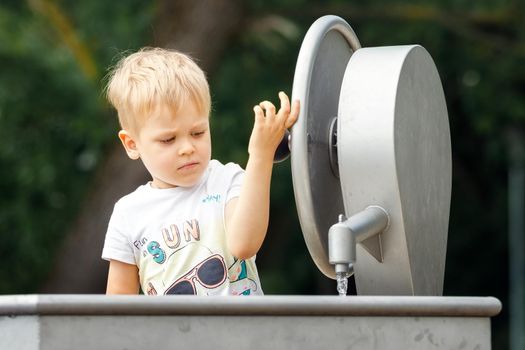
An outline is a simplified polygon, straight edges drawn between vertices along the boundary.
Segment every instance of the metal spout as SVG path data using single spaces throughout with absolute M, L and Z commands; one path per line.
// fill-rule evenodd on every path
M 380 247 L 377 249 L 368 250 L 380 263 L 382 260 L 381 244 L 379 234 L 387 228 L 389 223 L 389 217 L 387 212 L 382 208 L 378 206 L 371 206 L 347 219 L 343 215 L 339 215 L 339 222 L 330 227 L 328 235 L 328 243 L 329 263 L 335 266 L 335 273 L 346 273 L 349 277 L 353 272 L 353 265 L 356 261 L 356 244 L 367 240 L 371 240 L 375 237 L 378 242 L 373 246 Z

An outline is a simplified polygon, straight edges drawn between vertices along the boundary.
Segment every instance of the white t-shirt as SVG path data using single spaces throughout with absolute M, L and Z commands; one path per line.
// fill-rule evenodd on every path
M 263 295 L 254 257 L 246 260 L 239 260 L 232 256 L 226 245 L 224 218 L 225 205 L 231 199 L 239 196 L 241 186 L 244 176 L 244 170 L 236 164 L 230 163 L 224 165 L 212 159 L 200 182 L 191 187 L 178 187 L 166 189 L 157 189 L 148 184 L 140 186 L 133 192 L 123 197 L 116 203 L 109 223 L 102 255 L 102 259 L 119 261 L 138 266 L 141 287 L 145 294 L 250 295 Z

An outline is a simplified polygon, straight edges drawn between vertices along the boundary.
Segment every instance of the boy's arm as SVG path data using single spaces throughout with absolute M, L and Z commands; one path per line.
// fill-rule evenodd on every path
M 139 290 L 139 286 L 138 269 L 136 265 L 129 264 L 121 262 L 117 260 L 110 260 L 106 294 L 108 295 L 113 294 L 138 294 Z
M 246 259 L 255 255 L 261 246 L 265 237 L 268 226 L 270 198 L 270 184 L 273 165 L 274 154 L 285 133 L 286 129 L 290 128 L 296 121 L 299 113 L 299 102 L 295 100 L 291 109 L 287 94 L 279 92 L 281 107 L 277 113 L 272 103 L 265 101 L 254 107 L 255 121 L 248 148 L 249 155 L 243 183 L 239 197 L 231 200 L 226 204 L 225 215 L 226 235 L 228 248 L 233 255 L 240 259 Z

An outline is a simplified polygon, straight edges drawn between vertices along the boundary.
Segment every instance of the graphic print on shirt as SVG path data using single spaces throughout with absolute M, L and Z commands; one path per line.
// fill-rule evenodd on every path
M 157 291 L 151 282 L 150 283 L 149 281 L 148 286 L 146 289 L 146 294 L 149 295 L 156 295 L 158 294 Z
M 263 294 L 255 264 L 255 259 L 248 259 L 244 262 L 235 260 L 227 246 L 224 222 L 224 211 L 228 201 L 239 196 L 245 173 L 238 164 L 222 164 L 215 160 L 211 160 L 206 174 L 198 186 L 165 191 L 152 188 L 149 183 L 141 186 L 131 193 L 123 197 L 115 205 L 106 236 L 102 257 L 107 260 L 114 259 L 136 265 L 139 271 L 140 288 L 145 294 L 162 295 L 179 280 L 188 279 L 192 281 L 198 294 L 218 295 L 239 294 Z M 226 277 L 223 283 L 214 289 L 206 288 L 195 276 L 202 277 L 201 269 L 196 269 L 201 263 L 206 270 L 216 260 L 211 257 L 218 253 L 225 264 Z M 220 268 L 215 268 L 220 272 L 214 280 L 220 282 L 223 275 Z M 210 276 L 203 284 L 213 286 Z M 207 259 L 212 261 L 204 266 Z M 193 286 L 187 289 L 193 291 Z
M 163 264 L 165 262 L 166 258 L 166 254 L 164 250 L 165 249 L 160 248 L 160 244 L 156 241 L 150 241 L 152 242 L 148 243 L 147 248 L 148 253 L 152 255 L 154 261 L 159 264 Z
M 191 242 L 200 240 L 200 229 L 198 220 L 194 219 L 190 220 L 186 220 L 181 225 L 172 224 L 167 227 L 161 229 L 162 236 L 165 243 L 169 249 L 168 251 L 162 248 L 160 243 L 155 240 L 150 241 L 147 237 L 143 237 L 139 240 L 135 240 L 133 244 L 135 248 L 140 250 L 143 257 L 145 257 L 149 254 L 157 264 L 163 264 L 166 260 L 167 256 L 173 253 L 172 249 L 174 250 L 181 249 Z
M 144 274 L 151 277 L 141 283 L 144 291 L 147 295 L 170 294 L 214 295 L 227 293 L 231 295 L 244 295 L 259 294 L 259 287 L 257 282 L 249 277 L 247 261 L 233 258 L 226 263 L 224 257 L 212 242 L 208 240 L 202 241 L 202 234 L 200 225 L 197 219 L 182 221 L 176 224 L 167 224 L 160 227 L 155 236 L 143 237 L 136 241 L 135 248 L 141 250 L 142 257 L 146 259 L 140 265 Z M 216 237 L 212 233 L 209 237 Z
M 253 292 L 257 291 L 257 283 L 248 277 L 247 267 L 245 260 L 235 259 L 235 261 L 228 269 L 228 273 L 230 284 L 230 294 L 235 295 L 249 295 Z
M 165 294 L 215 295 L 219 293 L 220 295 L 226 281 L 227 273 L 226 264 L 222 255 L 215 253 L 201 242 L 191 242 L 191 243 L 175 251 L 167 258 L 167 262 L 163 265 L 163 269 L 156 284 L 162 285 L 161 290 Z
M 200 231 L 199 224 L 198 220 L 194 219 L 192 220 L 184 221 L 182 224 L 182 236 L 181 231 L 177 225 L 173 224 L 168 227 L 170 228 L 162 228 L 162 235 L 167 246 L 172 249 L 177 249 L 181 244 L 185 245 L 193 240 L 198 241 L 200 240 Z M 185 239 L 183 242 L 181 238 Z
M 147 264 L 143 266 L 158 273 L 150 272 L 154 277 L 145 281 L 144 290 L 147 295 L 156 295 L 160 293 L 169 294 L 208 294 L 221 285 L 226 281 L 226 265 L 222 256 L 216 253 L 209 247 L 201 241 L 201 232 L 199 222 L 196 218 L 191 220 L 185 220 L 178 224 L 169 224 L 159 229 L 156 236 L 139 238 L 134 244 L 135 248 L 141 250 L 142 257 L 150 260 L 152 264 L 157 265 L 161 270 Z
M 165 294 L 187 294 L 194 295 L 203 293 L 198 293 L 198 288 L 200 287 L 211 290 L 216 288 L 224 283 L 226 279 L 226 266 L 223 257 L 218 254 L 214 254 L 199 263 L 183 276 L 178 279 L 166 290 Z

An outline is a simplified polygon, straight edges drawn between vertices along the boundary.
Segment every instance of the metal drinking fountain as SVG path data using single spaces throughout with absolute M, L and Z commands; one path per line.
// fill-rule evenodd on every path
M 285 136 L 275 158 L 281 159 L 291 152 L 292 179 L 301 228 L 310 254 L 322 273 L 338 281 L 340 294 L 346 294 L 344 286 L 348 276 L 354 272 L 358 296 L 354 297 L 282 295 L 240 297 L 196 296 L 16 295 L 0 295 L 0 348 L 24 350 L 115 349 L 142 349 L 152 347 L 228 350 L 232 348 L 285 349 L 472 349 L 485 350 L 491 348 L 490 318 L 501 311 L 501 303 L 493 297 L 442 297 L 451 189 L 451 147 L 446 105 L 438 73 L 430 55 L 419 45 L 363 48 L 348 23 L 336 16 L 325 16 L 317 20 L 307 32 L 300 50 L 294 80 L 292 98 L 301 100 L 300 115 L 289 136 Z
M 362 48 L 354 32 L 347 22 L 336 16 L 325 16 L 317 20 L 308 31 L 301 47 L 295 73 L 292 97 L 301 101 L 301 110 L 298 121 L 291 131 L 291 162 L 295 197 L 302 231 L 311 256 L 320 270 L 329 278 L 345 277 L 354 271 L 357 293 L 364 295 L 442 295 L 451 190 L 451 148 L 446 104 L 438 72 L 428 52 L 418 45 Z

